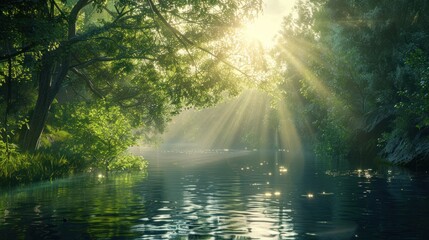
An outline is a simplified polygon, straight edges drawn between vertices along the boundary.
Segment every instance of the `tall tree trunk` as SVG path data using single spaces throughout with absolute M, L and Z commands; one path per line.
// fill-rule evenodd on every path
M 44 128 L 48 113 L 51 103 L 48 98 L 50 90 L 50 87 L 49 87 L 51 79 L 52 63 L 49 63 L 45 60 L 38 76 L 39 87 L 38 92 L 38 96 L 35 107 L 31 116 L 28 128 L 25 133 L 22 142 L 22 147 L 24 150 L 31 151 L 36 149 L 38 141 Z
M 56 96 L 59 91 L 68 71 L 70 63 L 70 56 L 67 54 L 61 62 L 55 61 L 52 56 L 56 53 L 47 53 L 42 60 L 42 65 L 38 77 L 38 96 L 34 110 L 29 122 L 29 126 L 24 135 L 21 142 L 21 147 L 27 151 L 33 151 L 37 149 L 39 140 L 45 126 L 50 108 Z
M 34 111 L 30 119 L 29 127 L 23 136 L 21 142 L 21 147 L 27 151 L 33 151 L 37 149 L 39 140 L 41 136 L 45 126 L 50 108 L 52 103 L 60 89 L 63 82 L 67 75 L 70 65 L 71 54 L 70 53 L 71 49 L 70 42 L 76 35 L 76 23 L 79 13 L 82 9 L 94 0 L 79 0 L 72 9 L 68 17 L 68 27 L 67 40 L 57 49 L 50 52 L 46 52 L 41 61 L 41 68 L 38 77 L 38 83 L 39 87 L 38 92 L 38 96 L 34 110 Z

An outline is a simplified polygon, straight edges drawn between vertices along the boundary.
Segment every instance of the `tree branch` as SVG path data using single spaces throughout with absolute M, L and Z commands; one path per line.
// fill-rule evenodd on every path
M 61 17 L 67 21 L 68 20 L 67 17 L 58 5 L 55 0 L 50 0 L 53 5 L 54 3 L 55 8 L 60 12 Z
M 152 0 L 147 0 L 152 10 L 155 14 L 161 21 L 166 28 L 186 47 L 187 44 L 192 46 L 204 52 L 217 59 L 229 67 L 248 77 L 251 77 L 246 73 L 244 72 L 240 69 L 217 55 L 213 53 L 209 50 L 205 48 L 198 45 L 194 42 L 185 36 L 179 31 L 170 24 L 162 15 L 155 5 Z
M 127 59 L 141 59 L 146 60 L 155 61 L 156 59 L 144 56 L 123 56 L 113 57 L 101 56 L 99 57 L 93 58 L 89 60 L 84 62 L 80 62 L 71 66 L 71 68 L 80 67 L 85 67 L 94 64 L 98 62 L 107 62 L 120 60 Z
M 91 91 L 92 92 L 98 97 L 102 99 L 105 97 L 100 93 L 100 91 L 96 89 L 94 85 L 87 75 L 86 75 L 78 70 L 77 68 L 71 68 L 71 71 L 77 75 L 79 77 L 84 80 L 87 84 L 87 85 Z
M 21 48 L 20 50 L 15 50 L 14 52 L 5 54 L 0 56 L 0 62 L 6 61 L 7 60 L 11 58 L 13 58 L 19 55 L 29 51 L 34 47 L 37 45 L 33 43 L 31 44 L 30 44 Z
M 70 40 L 76 36 L 76 24 L 79 13 L 82 9 L 93 1 L 94 0 L 79 0 L 74 6 L 71 11 L 68 20 L 68 25 L 69 23 L 68 30 L 68 39 Z

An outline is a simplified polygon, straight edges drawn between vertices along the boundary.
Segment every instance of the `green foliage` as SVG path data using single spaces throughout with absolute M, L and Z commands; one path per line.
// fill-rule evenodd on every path
M 110 164 L 116 160 L 128 147 L 135 143 L 136 138 L 132 133 L 132 127 L 129 121 L 120 110 L 118 106 L 109 106 L 106 102 L 101 100 L 93 104 L 82 104 L 67 106 L 64 107 L 57 118 L 63 122 L 67 118 L 67 124 L 63 127 L 62 131 L 67 131 L 70 135 L 62 141 L 57 143 L 59 148 L 63 149 L 62 151 L 70 155 L 76 155 L 88 162 L 89 166 L 106 169 L 109 169 Z
M 397 93 L 401 100 L 395 105 L 396 117 L 393 122 L 393 129 L 389 132 L 385 132 L 379 140 L 379 144 L 383 147 L 383 152 L 389 161 L 402 164 L 407 164 L 414 161 L 418 161 L 425 158 L 429 153 L 429 140 L 427 132 L 429 128 L 429 85 L 429 62 L 426 55 L 422 49 L 415 49 L 409 53 L 405 62 L 412 72 L 415 77 L 416 81 L 405 86 Z
M 132 170 L 136 170 L 141 171 L 146 169 L 148 164 L 141 156 L 136 156 L 124 153 L 115 158 L 109 165 L 108 168 L 111 171 L 121 171 L 128 170 L 126 171 Z
M 347 143 L 350 142 L 350 132 L 344 124 L 338 121 L 338 119 L 326 119 L 326 122 L 321 124 L 322 128 L 318 133 L 318 140 L 315 147 L 315 151 L 317 155 L 323 159 L 330 160 L 343 160 L 347 157 L 350 152 L 350 145 Z
M 283 80 L 279 85 L 285 94 L 286 104 L 291 105 L 294 112 L 296 122 L 306 122 L 311 130 L 299 129 L 303 135 L 313 132 L 318 143 L 318 151 L 324 151 L 332 155 L 344 155 L 348 153 L 363 153 L 373 148 L 372 157 L 377 153 L 396 163 L 407 163 L 426 158 L 429 153 L 427 145 L 429 98 L 427 53 L 429 52 L 427 23 L 428 17 L 422 13 L 428 10 L 429 5 L 420 1 L 413 2 L 398 0 L 393 1 L 311 0 L 303 2 L 296 8 L 297 12 L 285 19 L 282 35 L 274 55 L 281 69 L 284 69 Z M 378 140 L 378 146 L 374 147 L 368 145 L 374 145 Z
M 128 154 L 124 152 L 136 139 L 131 132 L 131 128 L 126 119 L 120 113 L 117 107 L 107 107 L 105 103 L 101 102 L 89 108 L 82 106 L 73 106 L 61 116 L 71 118 L 67 128 L 68 132 L 64 130 L 60 130 L 49 127 L 48 133 L 42 140 L 42 151 L 37 153 L 21 153 L 15 144 L 6 145 L 5 141 L 0 141 L 0 184 L 13 184 L 25 182 L 54 179 L 76 172 L 80 172 L 92 168 L 99 168 L 111 171 L 135 170 L 141 171 L 147 168 L 147 162 L 141 157 Z
M 413 119 L 416 121 L 415 126 L 419 129 L 423 129 L 429 127 L 429 61 L 426 54 L 420 49 L 416 49 L 410 53 L 406 60 L 406 64 L 412 69 L 415 76 L 416 81 L 410 88 L 399 91 L 399 95 L 402 97 L 402 101 L 397 104 L 396 107 L 400 113 L 404 113 L 410 120 Z
M 0 144 L 0 178 L 9 178 L 13 176 L 21 167 L 23 164 L 23 159 L 21 155 L 19 155 L 16 145 L 11 144 L 7 144 L 3 139 L 1 139 Z
M 3 184 L 8 183 L 12 184 L 57 178 L 70 173 L 70 165 L 66 158 L 54 154 L 40 153 L 42 152 L 33 154 L 20 152 L 17 145 L 6 139 L 3 139 L 1 136 L 5 136 L 10 139 L 12 137 L 8 134 L 1 134 L 0 137 L 0 183 Z M 0 128 L 0 132 L 4 132 L 5 128 Z
M 68 161 L 63 157 L 59 157 L 54 155 L 41 153 L 35 154 L 19 153 L 15 151 L 7 158 L 0 158 L 0 183 L 3 184 L 7 183 L 12 184 L 35 181 L 46 180 L 50 180 L 67 175 L 70 171 Z

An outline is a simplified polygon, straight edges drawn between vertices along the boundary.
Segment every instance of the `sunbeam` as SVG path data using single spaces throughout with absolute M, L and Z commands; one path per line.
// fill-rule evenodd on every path
M 289 110 L 282 104 L 275 108 L 272 105 L 272 99 L 267 94 L 257 90 L 247 90 L 238 97 L 212 108 L 198 111 L 193 109 L 185 112 L 174 119 L 163 136 L 164 142 L 161 147 L 167 148 L 193 150 L 228 149 L 256 150 L 263 149 L 301 152 L 301 141 L 293 123 Z
M 312 88 L 318 93 L 321 99 L 324 99 L 332 95 L 330 90 L 320 81 L 316 74 L 311 71 L 290 49 L 289 51 L 290 47 L 283 47 L 282 52 L 285 56 L 285 57 L 292 66 L 303 76 L 303 80 L 305 80 L 310 86 Z
M 279 140 L 282 144 L 278 149 L 283 149 L 288 152 L 296 154 L 301 154 L 303 152 L 301 139 L 297 131 L 297 128 L 292 120 L 292 116 L 289 110 L 285 104 L 280 105 L 277 109 L 279 121 L 280 120 L 278 125 L 277 132 Z

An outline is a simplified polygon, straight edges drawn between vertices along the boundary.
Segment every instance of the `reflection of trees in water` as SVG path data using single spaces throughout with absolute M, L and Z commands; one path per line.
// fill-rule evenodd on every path
M 146 212 L 143 195 L 135 193 L 137 184 L 146 178 L 146 173 L 139 174 L 112 174 L 107 178 L 94 175 L 90 175 L 48 182 L 37 183 L 2 194 L 0 201 L 0 211 L 9 213 L 0 222 L 0 234 L 6 233 L 9 239 L 17 238 L 34 239 L 93 239 L 108 238 L 125 235 L 133 235 L 131 228 Z
M 428 185 L 427 176 L 418 181 L 415 175 L 398 171 L 390 167 L 381 167 L 359 171 L 346 167 L 335 170 L 326 162 L 304 154 L 298 156 L 290 152 L 241 151 L 247 155 L 235 155 L 232 151 L 213 161 L 206 161 L 202 164 L 181 164 L 173 159 L 151 165 L 149 175 L 122 174 L 101 178 L 93 175 L 37 184 L 3 193 L 0 198 L 0 211 L 9 216 L 0 218 L 0 233 L 12 237 L 28 237 L 73 239 L 80 238 L 111 238 L 115 237 L 159 239 L 163 237 L 170 239 L 190 238 L 203 239 L 220 237 L 226 239 L 254 238 L 259 239 L 273 238 L 324 239 L 348 239 L 356 235 L 364 239 L 374 236 L 381 238 L 392 236 L 404 237 L 412 231 L 422 237 L 426 226 Z M 191 157 L 182 161 L 198 161 Z

